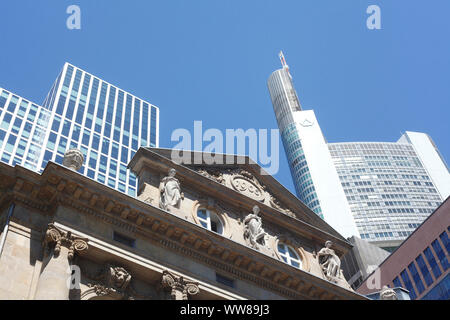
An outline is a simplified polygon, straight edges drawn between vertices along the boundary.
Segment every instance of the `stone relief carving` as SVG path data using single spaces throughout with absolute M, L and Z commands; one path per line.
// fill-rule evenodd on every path
M 164 177 L 161 181 L 159 188 L 160 194 L 160 204 L 159 202 L 160 208 L 165 210 L 169 210 L 169 206 L 179 208 L 181 201 L 184 197 L 183 193 L 181 191 L 179 179 L 175 178 L 176 173 L 175 169 L 171 168 L 168 173 L 168 176 Z
M 283 212 L 289 216 L 296 218 L 294 217 L 296 217 L 295 213 L 291 211 L 291 210 L 284 207 L 282 205 L 271 193 L 270 195 L 270 205 L 274 208 L 278 209 L 279 211 Z
M 94 291 L 97 296 L 107 296 L 113 299 L 124 300 L 133 300 L 137 298 L 144 299 L 151 299 L 151 297 L 138 294 L 133 288 L 131 284 L 132 276 L 125 268 L 109 263 L 108 262 L 97 276 L 89 276 L 97 282 L 95 283 L 89 283 L 88 286 Z
M 380 300 L 398 300 L 398 298 L 394 290 L 385 285 L 384 285 L 380 293 Z
M 244 176 L 236 175 L 231 178 L 231 184 L 234 189 L 239 192 L 249 197 L 258 201 L 263 201 L 265 197 L 265 195 L 259 186 L 254 182 Z
M 197 172 L 219 183 L 224 184 L 225 182 L 225 178 L 224 180 L 223 174 L 220 170 L 214 169 L 207 169 L 201 168 L 197 170 Z
M 259 215 L 260 211 L 259 207 L 255 205 L 253 208 L 253 213 L 247 215 L 243 222 L 245 226 L 244 229 L 244 238 L 251 247 L 255 249 L 259 250 L 259 245 L 265 246 L 265 238 L 267 234 L 264 230 L 262 226 L 262 220 Z
M 335 252 L 331 247 L 333 243 L 330 241 L 326 241 L 325 247 L 320 250 L 317 254 L 317 258 L 326 278 L 330 281 L 337 283 L 341 275 L 341 271 L 340 267 L 341 263 L 340 259 Z
M 168 271 L 164 269 L 162 277 L 162 284 L 163 288 L 171 290 L 171 298 L 174 300 L 188 300 L 188 295 L 197 295 L 200 291 L 197 282 L 188 281 L 181 277 L 177 277 Z
M 267 204 L 291 217 L 296 217 L 295 213 L 281 204 L 281 202 L 263 185 L 259 181 L 253 174 L 243 169 L 228 169 L 197 167 L 193 167 L 194 170 L 203 175 L 224 185 L 227 185 L 237 191 L 253 199 Z M 227 184 L 227 179 L 229 179 L 229 183 Z M 225 177 L 229 175 L 229 178 Z
M 64 231 L 58 228 L 52 223 L 50 223 L 46 232 L 44 240 L 44 248 L 49 249 L 51 245 L 54 245 L 54 254 L 56 255 L 60 254 L 61 246 L 63 246 L 69 249 L 68 255 L 68 259 L 72 260 L 76 252 L 80 252 L 88 249 L 88 239 L 76 236 L 75 236 L 69 231 Z

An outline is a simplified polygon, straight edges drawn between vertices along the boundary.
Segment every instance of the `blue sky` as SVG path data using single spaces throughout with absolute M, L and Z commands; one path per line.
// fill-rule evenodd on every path
M 0 86 L 38 103 L 42 102 L 63 65 L 67 61 L 160 107 L 160 147 L 171 147 L 176 144 L 169 139 L 173 130 L 179 128 L 193 129 L 193 120 L 202 120 L 204 129 L 217 128 L 224 131 L 228 128 L 277 128 L 266 84 L 267 77 L 281 65 L 277 56 L 280 49 L 284 51 L 303 109 L 314 109 L 325 136 L 329 142 L 359 141 L 396 141 L 404 130 L 426 132 L 433 138 L 446 161 L 450 161 L 449 127 L 450 111 L 450 0 L 417 1 L 345 0 L 299 1 L 262 0 L 120 1 L 56 1 L 17 0 L 1 2 L 0 10 Z M 366 25 L 366 8 L 373 4 L 380 6 L 382 30 L 367 30 Z M 73 3 L 81 8 L 81 30 L 66 29 L 66 8 Z M 294 193 L 294 190 L 284 152 L 280 145 L 280 171 L 274 176 Z

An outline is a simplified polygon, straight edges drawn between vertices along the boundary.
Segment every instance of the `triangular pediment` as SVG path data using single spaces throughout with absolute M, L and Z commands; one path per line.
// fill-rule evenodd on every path
M 294 195 L 256 163 L 247 156 L 228 155 L 222 154 L 221 155 L 201 152 L 156 148 L 142 148 L 173 162 L 177 165 L 187 168 L 197 174 L 242 194 L 244 196 L 253 199 L 286 215 L 297 219 L 343 240 L 345 240 L 341 235 L 310 209 Z M 174 162 L 174 154 L 183 155 L 183 160 L 178 159 Z M 133 167 L 133 160 L 129 166 Z

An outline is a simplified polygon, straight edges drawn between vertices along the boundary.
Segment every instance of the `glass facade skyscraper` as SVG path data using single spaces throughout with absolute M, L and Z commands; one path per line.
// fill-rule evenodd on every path
M 373 142 L 327 143 L 324 137 L 313 110 L 302 110 L 284 58 L 281 54 L 283 68 L 272 73 L 267 82 L 273 106 L 297 195 L 304 203 L 346 237 L 356 235 L 381 247 L 389 249 L 396 248 L 450 193 L 450 173 L 436 146 L 427 134 L 407 131 L 397 142 Z
M 85 158 L 81 173 L 99 182 L 132 196 L 136 195 L 137 182 L 135 177 L 127 168 L 127 164 L 140 146 L 159 147 L 159 108 L 70 64 L 66 63 L 41 106 L 0 88 L 0 149 L 1 161 L 14 165 L 18 164 L 41 173 L 49 160 L 62 164 L 64 153 L 71 148 L 76 148 L 81 150 Z
M 281 136 L 297 195 L 308 207 L 325 220 L 335 229 L 346 237 L 359 234 L 343 191 L 337 174 L 333 166 L 331 157 L 322 133 L 312 110 L 302 110 L 301 105 L 293 85 L 292 78 L 282 53 L 280 53 L 283 68 L 272 73 L 268 80 L 268 87 Z
M 331 155 L 359 231 L 360 237 L 385 248 L 395 247 L 412 232 L 441 204 L 443 200 L 413 145 L 406 143 L 385 142 L 381 143 L 367 142 L 355 143 L 332 143 L 328 144 Z

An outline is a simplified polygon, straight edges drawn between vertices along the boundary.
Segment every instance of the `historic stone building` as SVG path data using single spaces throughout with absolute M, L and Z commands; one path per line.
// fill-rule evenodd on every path
M 140 148 L 128 166 L 139 177 L 138 198 L 131 197 L 77 173 L 83 156 L 75 151 L 67 152 L 64 167 L 50 161 L 41 175 L 19 166 L 13 167 L 0 162 L 0 222 L 3 227 L 0 242 L 0 299 L 287 299 L 366 299 L 352 290 L 344 278 L 340 266 L 340 257 L 352 247 L 344 238 L 269 175 L 247 157 L 214 155 L 194 152 L 182 153 L 183 165 L 172 161 L 172 149 Z

